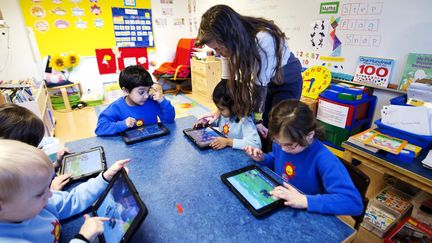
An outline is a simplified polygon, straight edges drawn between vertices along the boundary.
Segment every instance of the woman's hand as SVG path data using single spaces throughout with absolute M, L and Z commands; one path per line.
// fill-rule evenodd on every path
M 93 242 L 96 238 L 96 237 L 104 232 L 104 222 L 110 220 L 109 218 L 103 217 L 91 217 L 87 214 L 85 214 L 84 217 L 85 221 L 80 230 L 79 233 L 86 238 L 89 242 Z
M 243 149 L 245 153 L 255 161 L 257 162 L 261 162 L 265 159 L 262 150 L 258 148 L 250 146 L 247 146 Z
M 111 180 L 114 176 L 119 171 L 123 168 L 125 168 L 126 172 L 127 170 L 126 164 L 131 160 L 129 159 L 123 159 L 125 160 L 120 160 L 114 163 L 108 170 L 103 173 L 103 177 L 108 181 L 112 181 Z
M 283 186 L 279 186 L 270 192 L 270 195 L 285 200 L 284 204 L 293 208 L 298 208 L 303 209 L 308 207 L 307 199 L 306 195 L 305 195 L 301 193 L 296 189 L 287 183 L 283 182 Z
M 193 128 L 199 127 L 199 125 L 204 124 L 206 125 L 211 124 L 217 120 L 218 120 L 220 116 L 220 112 L 218 111 L 214 113 L 207 114 L 199 118 L 196 123 L 195 123 Z
M 53 191 L 61 191 L 66 184 L 70 181 L 71 177 L 71 175 L 69 174 L 63 174 L 65 175 L 61 175 L 57 176 L 52 180 L 50 188 Z
M 228 146 L 232 147 L 232 139 L 229 138 L 219 137 L 212 142 L 210 144 L 211 147 L 216 150 L 219 150 Z
M 262 136 L 260 137 L 267 138 L 268 134 L 268 128 L 266 128 L 261 122 L 260 124 L 256 124 L 256 126 L 258 133 Z

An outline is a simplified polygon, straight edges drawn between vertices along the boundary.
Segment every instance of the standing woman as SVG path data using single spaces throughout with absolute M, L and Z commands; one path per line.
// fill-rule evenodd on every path
M 263 138 L 267 137 L 268 114 L 272 108 L 281 101 L 292 98 L 299 99 L 301 95 L 302 87 L 301 64 L 289 49 L 286 36 L 272 21 L 260 18 L 245 16 L 241 15 L 228 6 L 224 5 L 214 5 L 203 14 L 196 41 L 197 45 L 206 45 L 215 50 L 217 54 L 229 58 L 229 66 L 228 91 L 234 101 L 233 112 L 240 117 L 245 117 L 253 113 L 258 131 Z

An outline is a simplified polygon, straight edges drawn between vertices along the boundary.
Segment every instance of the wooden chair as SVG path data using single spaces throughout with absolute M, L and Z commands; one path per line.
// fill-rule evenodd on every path
M 172 93 L 176 95 L 180 92 L 187 93 L 191 93 L 191 91 L 183 89 L 181 85 L 186 81 L 191 80 L 190 71 L 190 61 L 193 48 L 195 43 L 195 39 L 189 39 L 183 38 L 178 41 L 175 57 L 173 62 L 167 62 L 163 63 L 160 67 L 153 72 L 153 74 L 158 80 L 161 78 L 172 82 L 176 85 L 175 89 L 167 90 L 163 91 L 166 93 Z
M 369 200 L 366 196 L 366 192 L 370 183 L 370 178 L 363 172 L 358 168 L 346 160 L 341 159 L 339 160 L 343 163 L 347 170 L 355 186 L 358 190 L 362 198 L 362 201 L 364 206 L 362 214 L 358 216 L 353 216 L 351 217 L 355 220 L 355 224 L 354 227 L 357 231 L 359 228 L 361 223 L 362 223 Z

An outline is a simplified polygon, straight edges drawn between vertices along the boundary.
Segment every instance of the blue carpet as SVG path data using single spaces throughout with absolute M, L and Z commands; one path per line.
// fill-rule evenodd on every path
M 171 95 L 167 94 L 168 95 L 164 95 L 166 99 L 168 99 L 174 107 L 176 111 L 176 118 L 191 116 L 199 117 L 211 111 L 209 109 L 183 94 L 179 94 L 176 96 Z M 95 107 L 94 107 L 97 117 L 108 105 L 109 104 L 100 105 Z

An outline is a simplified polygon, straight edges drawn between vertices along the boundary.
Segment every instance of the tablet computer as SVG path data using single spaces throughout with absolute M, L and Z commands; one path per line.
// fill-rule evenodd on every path
M 99 241 L 111 243 L 112 242 L 127 242 L 131 238 L 133 234 L 139 227 L 149 212 L 141 199 L 135 187 L 129 178 L 125 170 L 123 168 L 114 176 L 104 193 L 102 195 L 94 205 L 92 209 L 93 214 L 96 216 L 109 218 L 109 220 L 104 223 L 104 233 L 99 236 Z
M 169 134 L 169 130 L 161 123 L 157 123 L 155 124 L 147 125 L 130 129 L 129 129 L 122 133 L 122 136 L 125 143 L 129 145 L 135 143 L 154 138 Z
M 204 150 L 210 148 L 210 143 L 214 141 L 217 137 L 225 137 L 219 131 L 211 127 L 206 127 L 202 128 L 195 128 L 197 129 L 191 128 L 183 130 L 183 132 L 196 146 L 202 150 Z
M 106 170 L 106 165 L 105 154 L 102 146 L 98 146 L 85 151 L 64 155 L 60 171 L 60 174 L 71 174 L 71 180 L 84 179 L 98 174 L 102 171 Z
M 265 215 L 284 205 L 283 199 L 275 199 L 268 193 L 280 184 L 256 165 L 251 165 L 222 175 L 221 179 L 229 188 L 243 203 L 255 217 L 260 217 Z

